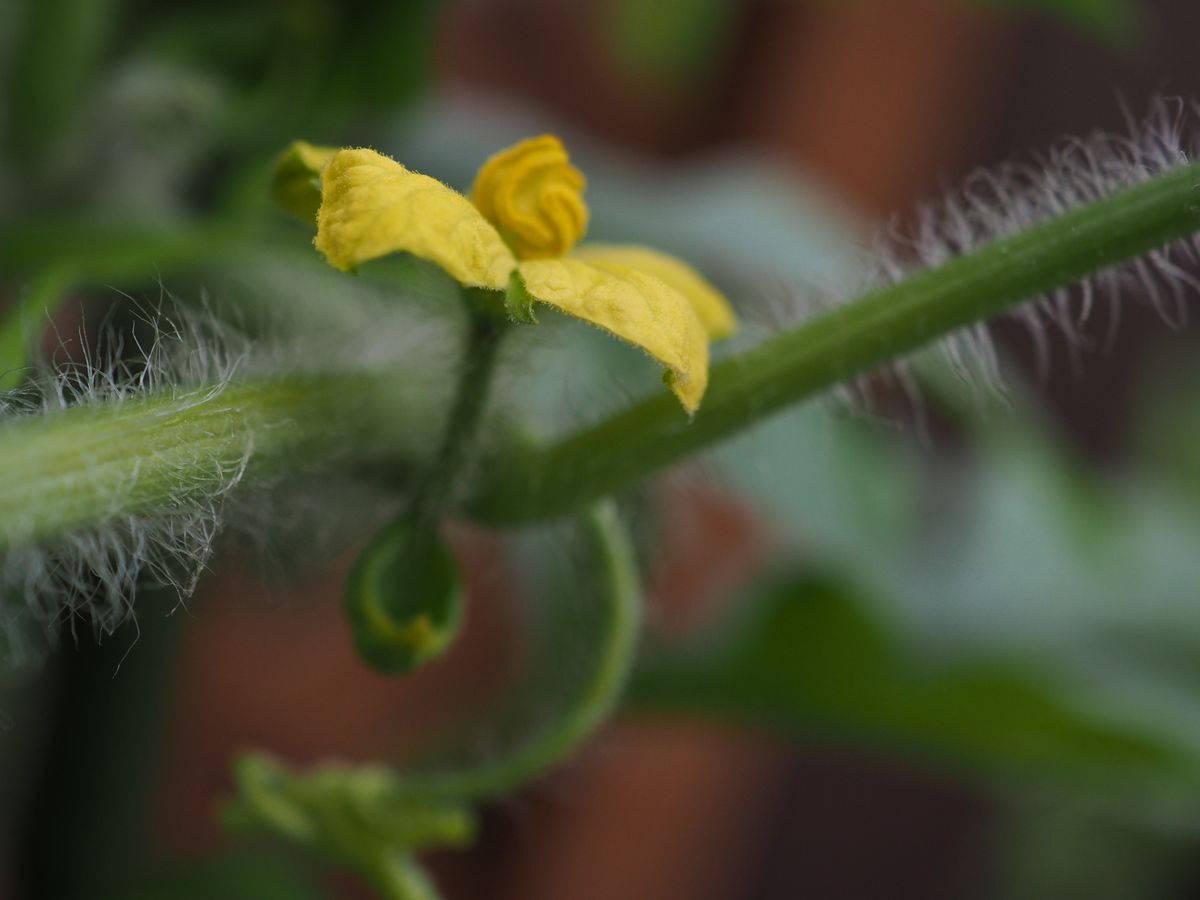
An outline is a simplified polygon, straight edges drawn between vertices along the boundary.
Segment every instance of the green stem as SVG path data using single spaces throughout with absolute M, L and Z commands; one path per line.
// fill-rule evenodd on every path
M 474 308 L 468 303 L 469 328 L 453 403 L 444 427 L 440 446 L 433 458 L 434 468 L 417 489 L 406 518 L 413 520 L 427 520 L 437 515 L 454 486 L 464 464 L 472 454 L 481 416 L 485 407 L 502 339 L 507 330 L 507 324 L 504 320 Z
M 583 520 L 597 560 L 589 577 L 601 599 L 601 619 L 596 626 L 598 639 L 591 671 L 562 714 L 542 731 L 509 753 L 480 766 L 444 773 L 432 773 L 401 777 L 393 788 L 407 799 L 412 797 L 463 800 L 481 799 L 503 795 L 563 760 L 608 717 L 621 695 L 633 663 L 640 624 L 641 599 L 634 550 L 612 501 L 605 501 L 593 506 Z
M 421 434 L 419 398 L 408 395 L 394 372 L 385 377 L 376 375 L 300 376 L 198 388 L 190 392 L 170 390 L 118 402 L 103 402 L 52 413 L 16 418 L 0 424 L 0 547 L 54 537 L 72 529 L 94 527 L 113 517 L 182 507 L 212 499 L 243 477 L 276 476 L 305 471 L 320 463 L 343 458 L 359 462 L 420 456 L 412 441 Z
M 721 440 L 781 410 L 961 328 L 995 315 L 1031 298 L 1200 230 L 1200 166 L 1199 162 L 1144 183 L 883 289 L 715 365 L 702 407 L 690 423 L 679 414 L 674 398 L 663 392 L 615 416 L 552 445 L 515 454 L 492 467 L 467 504 L 468 513 L 487 523 L 509 523 L 541 519 L 569 512 Z

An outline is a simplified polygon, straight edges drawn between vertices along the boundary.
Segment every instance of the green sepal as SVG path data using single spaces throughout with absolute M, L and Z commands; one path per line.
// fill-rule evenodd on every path
M 336 148 L 313 145 L 303 141 L 295 141 L 281 156 L 277 162 L 272 177 L 271 190 L 272 198 L 282 208 L 308 224 L 314 223 L 321 203 L 321 174 Z
M 432 524 L 415 525 L 400 520 L 385 528 L 363 551 L 348 579 L 344 609 L 352 628 L 355 646 L 363 660 L 374 668 L 391 673 L 409 672 L 441 654 L 456 636 L 462 620 L 463 590 L 455 560 Z
M 512 321 L 524 324 L 537 325 L 538 321 L 533 312 L 534 297 L 528 291 L 519 270 L 514 269 L 510 276 L 508 285 L 504 297 L 505 310 Z

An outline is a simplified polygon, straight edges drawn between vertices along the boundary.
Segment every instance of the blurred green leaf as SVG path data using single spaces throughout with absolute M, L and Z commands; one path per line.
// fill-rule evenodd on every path
M 1141 16 L 1134 0 L 970 0 L 975 3 L 989 7 L 1033 10 L 1053 15 L 1097 34 L 1115 44 L 1127 44 L 1136 38 Z
M 721 45 L 738 6 L 733 0 L 656 0 L 652 3 L 641 0 L 620 0 L 613 8 L 612 31 L 614 50 L 618 60 L 640 72 L 671 78 L 693 77 L 701 73 L 719 57 Z
M 618 60 L 636 71 L 670 79 L 687 79 L 701 75 L 717 61 L 740 6 L 737 0 L 619 0 L 613 7 L 611 23 L 614 54 Z M 997 9 L 1026 9 L 1050 15 L 1096 34 L 1113 44 L 1126 45 L 1137 37 L 1141 16 L 1134 0 L 964 0 L 969 3 Z M 803 0 L 814 4 L 818 0 Z
M 1161 353 L 1142 390 L 1144 401 L 1139 404 L 1139 419 L 1135 439 L 1140 461 L 1152 467 L 1156 474 L 1172 485 L 1185 490 L 1200 501 L 1200 367 L 1194 359 L 1194 350 L 1189 341 L 1181 347 Z
M 20 160 L 32 164 L 45 164 L 47 152 L 85 106 L 84 95 L 94 87 L 93 71 L 100 59 L 119 9 L 119 0 L 24 0 L 18 20 L 20 34 L 11 66 L 0 81 L 6 88 L 7 102 L 0 105 L 6 112 L 6 142 Z
M 997 900 L 1026 900 L 1030 898 L 1086 898 L 1090 900 L 1127 900 L 1135 898 L 1180 898 L 1191 893 L 1184 888 L 1194 867 L 1195 837 L 1185 833 L 1164 834 L 1161 828 L 1114 814 L 1112 807 L 1080 793 L 1066 798 L 1061 795 L 1022 797 L 1000 824 L 999 861 L 994 866 L 988 896 Z
M 1067 704 L 1030 670 L 1012 661 L 978 656 L 969 661 L 933 663 L 910 650 L 897 636 L 888 632 L 853 591 L 837 580 L 805 573 L 778 581 L 737 605 L 738 611 L 714 629 L 714 639 L 705 647 L 650 657 L 635 679 L 632 697 L 636 705 L 729 717 L 794 733 L 856 739 L 921 752 L 1008 773 L 1137 776 L 1193 776 L 1194 771 L 1184 756 L 1154 737 Z
M 181 0 L 166 15 L 148 9 L 145 22 L 139 23 L 138 52 L 205 70 L 215 68 L 232 88 L 229 125 L 238 145 L 276 149 L 301 132 L 326 138 L 363 114 L 397 109 L 428 87 L 433 65 L 434 34 L 442 4 L 437 0 L 415 0 L 386 4 L 360 0 L 296 0 L 261 8 L 230 2 L 219 3 Z
M 1200 692 L 1195 689 L 1200 663 L 1200 554 L 1200 506 L 1193 495 L 1149 472 L 1116 474 L 1091 469 L 1050 440 L 1037 406 L 1010 380 L 1008 395 L 1017 409 L 981 405 L 979 392 L 951 377 L 931 357 L 922 364 L 925 397 L 936 400 L 938 417 L 954 422 L 961 444 L 951 453 L 917 449 L 912 440 L 815 407 L 790 413 L 719 450 L 715 458 L 787 539 L 831 573 L 850 573 L 870 616 L 886 622 L 926 656 L 940 660 L 1017 659 L 1027 675 L 1070 704 L 1174 748 L 1193 762 L 1200 761 Z

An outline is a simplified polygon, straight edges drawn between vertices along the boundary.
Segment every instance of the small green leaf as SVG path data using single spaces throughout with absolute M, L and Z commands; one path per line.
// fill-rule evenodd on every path
M 382 671 L 397 673 L 410 671 L 441 654 L 457 634 L 463 611 L 463 591 L 455 560 L 432 525 L 415 526 L 400 520 L 383 530 L 363 552 L 348 579 L 345 611 L 352 627 L 355 645 L 364 661 Z
M 537 325 L 538 321 L 533 311 L 534 298 L 530 295 L 519 271 L 514 269 L 509 281 L 504 300 L 505 310 L 512 321 L 524 324 Z
M 326 164 L 336 151 L 335 148 L 316 146 L 303 141 L 295 141 L 277 161 L 272 178 L 271 193 L 276 203 L 282 208 L 308 224 L 314 224 L 321 202 L 321 174 Z

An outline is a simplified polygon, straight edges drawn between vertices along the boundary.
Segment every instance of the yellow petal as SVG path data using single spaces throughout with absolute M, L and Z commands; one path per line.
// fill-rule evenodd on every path
M 323 169 L 336 152 L 337 148 L 318 146 L 302 141 L 296 141 L 278 158 L 272 178 L 272 195 L 277 204 L 302 220 L 310 224 L 315 220 L 321 200 L 320 180 Z
M 586 232 L 589 215 L 583 196 L 586 180 L 581 172 L 571 164 L 566 150 L 558 138 L 552 135 L 543 135 L 522 141 L 491 156 L 479 170 L 472 192 L 472 201 L 488 221 L 495 225 L 521 258 L 558 258 L 569 252 Z
M 716 340 L 731 336 L 738 328 L 737 318 L 725 297 L 691 266 L 676 258 L 649 248 L 632 245 L 587 244 L 576 249 L 574 257 L 600 268 L 614 265 L 647 273 L 660 279 L 684 295 L 691 303 L 710 338 Z
M 318 215 L 316 246 L 336 268 L 351 271 L 364 262 L 395 252 L 406 252 L 434 262 L 465 286 L 504 289 L 516 260 L 497 232 L 465 197 L 430 177 L 413 172 L 391 159 L 370 149 L 345 149 L 333 155 L 322 176 L 322 202 Z
M 518 268 L 528 292 L 534 298 L 603 329 L 639 347 L 668 368 L 666 382 L 690 414 L 696 410 L 707 386 L 708 372 L 708 342 L 706 333 L 690 303 L 680 292 L 654 276 L 610 262 L 602 269 L 573 259 L 521 261 Z

